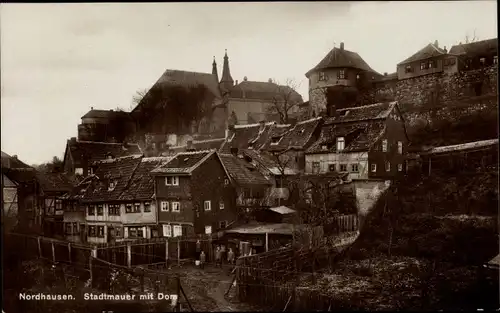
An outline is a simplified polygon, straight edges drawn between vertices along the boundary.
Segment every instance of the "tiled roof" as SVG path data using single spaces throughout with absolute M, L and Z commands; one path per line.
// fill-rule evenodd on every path
M 200 165 L 213 154 L 217 150 L 207 150 L 203 151 L 183 152 L 178 153 L 167 163 L 157 167 L 151 172 L 154 173 L 179 174 L 189 174 Z
M 98 181 L 99 180 L 97 176 L 93 174 L 87 176 L 81 181 L 76 185 L 67 193 L 62 197 L 63 199 L 72 200 L 78 200 L 83 199 L 86 193 L 88 188 L 92 186 L 92 184 Z
M 127 188 L 120 197 L 120 200 L 147 200 L 152 198 L 154 194 L 154 176 L 150 174 L 152 170 L 159 166 L 166 163 L 172 159 L 172 157 L 151 157 L 147 158 L 143 158 L 138 166 L 135 171 L 129 184 Z
M 276 144 L 272 144 L 269 140 L 262 149 L 273 151 L 281 151 L 289 148 L 304 149 L 309 142 L 315 130 L 320 126 L 323 118 L 319 117 L 299 122 L 292 127 L 274 128 L 279 129 L 283 132 L 281 134 L 277 133 L 272 133 L 269 137 L 278 136 L 282 136 L 281 140 Z
M 360 57 L 358 53 L 343 49 L 335 47 L 312 69 L 305 74 L 307 78 L 313 72 L 329 68 L 354 68 L 378 74 L 376 71 L 375 71 Z
M 498 50 L 498 41 L 497 37 L 492 39 L 484 40 L 466 44 L 461 44 L 452 46 L 449 52 L 451 54 L 458 55 L 467 54 L 471 56 L 488 55 L 492 54 L 496 54 Z
M 225 169 L 235 183 L 240 186 L 263 185 L 271 185 L 270 181 L 267 180 L 263 174 L 259 172 L 257 168 L 252 164 L 230 154 L 219 154 L 219 156 Z
M 86 190 L 83 200 L 86 202 L 113 201 L 119 200 L 122 194 L 127 188 L 131 178 L 135 170 L 141 162 L 141 157 L 133 156 L 123 157 L 110 160 L 102 160 L 95 171 L 95 175 L 99 178 L 99 182 L 92 184 L 92 186 Z M 111 191 L 108 188 L 110 182 L 115 182 L 116 186 Z
M 35 182 L 37 177 L 36 178 L 37 171 L 33 168 L 3 168 L 2 166 L 2 173 L 6 175 L 8 178 L 17 183 L 30 183 Z
M 30 166 L 21 161 L 16 157 L 11 156 L 6 153 L 2 151 L 1 154 L 1 166 L 4 168 L 31 168 Z
M 276 158 L 269 153 L 265 151 L 258 151 L 251 149 L 241 150 L 241 154 L 247 156 L 253 161 L 254 161 L 258 164 L 260 168 L 264 170 L 268 173 L 272 175 L 283 175 L 283 171 L 285 175 L 293 175 L 298 173 L 295 170 L 286 166 L 286 164 L 281 164 L 285 168 L 280 168 L 280 164 L 277 162 Z
M 224 141 L 226 139 L 224 138 L 214 138 L 216 139 L 198 140 L 194 140 L 193 139 L 191 148 L 196 151 L 202 150 L 206 150 L 219 149 Z M 184 146 L 174 146 L 169 148 L 175 152 L 183 152 L 187 151 L 188 146 L 186 145 L 182 145 Z
M 413 62 L 415 61 L 424 60 L 429 58 L 446 54 L 446 52 L 442 49 L 438 47 L 431 43 L 429 43 L 429 44 L 417 52 L 413 55 L 401 62 L 397 65 L 400 65 Z
M 322 127 L 319 139 L 315 142 L 307 149 L 306 153 L 323 153 L 336 152 L 336 137 L 344 137 L 346 141 L 345 143 L 344 152 L 353 152 L 368 151 L 373 144 L 375 143 L 385 130 L 385 122 L 382 120 L 376 120 L 374 121 L 364 121 L 346 124 L 335 124 L 325 125 Z
M 142 152 L 137 144 L 127 144 L 126 147 L 120 143 L 107 143 L 101 142 L 79 141 L 74 141 L 68 140 L 67 144 L 74 162 L 76 166 L 81 166 L 86 157 L 89 163 L 88 164 L 105 159 L 110 155 L 115 158 L 126 156 L 143 154 Z
M 356 107 L 354 107 L 336 110 L 337 116 L 333 117 L 325 118 L 325 124 L 338 123 L 345 123 L 350 122 L 370 120 L 379 119 L 385 119 L 394 109 L 397 105 L 396 101 L 390 102 L 379 103 Z
M 129 117 L 129 112 L 110 110 L 102 110 L 92 109 L 80 118 L 107 118 L 109 119 L 114 118 L 118 116 L 122 117 Z
M 273 122 L 271 123 L 266 123 L 264 127 L 261 132 L 260 123 L 243 125 L 235 125 L 233 130 L 230 133 L 227 138 L 223 143 L 220 149 L 220 153 L 230 153 L 231 148 L 246 149 L 250 146 L 257 150 L 261 148 L 267 141 L 269 137 L 270 132 L 275 123 Z
M 63 173 L 51 173 L 37 172 L 36 175 L 42 189 L 47 192 L 54 191 L 68 192 L 72 190 L 73 186 L 73 183 L 68 176 Z
M 458 151 L 462 151 L 478 149 L 486 148 L 496 146 L 498 146 L 499 139 L 492 139 L 490 140 L 486 140 L 466 143 L 454 145 L 435 147 L 426 151 L 420 154 L 434 154 L 449 153 Z
M 231 98 L 240 98 L 251 99 L 266 100 L 271 101 L 276 98 L 281 100 L 286 99 L 291 102 L 297 102 L 302 103 L 303 101 L 302 96 L 289 86 L 283 85 L 279 85 L 273 82 L 244 81 L 234 86 L 230 93 Z

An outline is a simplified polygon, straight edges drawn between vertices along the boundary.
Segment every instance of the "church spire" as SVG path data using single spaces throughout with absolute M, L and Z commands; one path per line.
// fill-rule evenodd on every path
M 233 87 L 233 82 L 234 82 L 231 76 L 229 66 L 229 62 L 227 54 L 227 50 L 226 48 L 225 53 L 223 66 L 222 77 L 220 83 L 226 90 L 228 90 Z
M 218 76 L 217 64 L 215 60 L 215 55 L 213 58 L 212 69 L 212 73 L 215 77 L 217 82 L 219 81 Z

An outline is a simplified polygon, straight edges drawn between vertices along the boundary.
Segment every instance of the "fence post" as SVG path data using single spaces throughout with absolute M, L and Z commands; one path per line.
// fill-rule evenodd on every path
M 51 245 L 52 247 L 52 258 L 54 263 L 56 262 L 55 251 L 54 241 L 53 240 Z
M 40 258 L 44 257 L 43 256 L 42 254 L 41 243 L 41 239 L 39 236 L 37 239 L 38 243 L 38 247 L 39 253 Z
M 131 242 L 127 242 L 127 265 L 130 269 L 131 265 Z
M 166 268 L 168 268 L 168 264 L 169 252 L 169 242 L 168 237 L 165 242 L 165 246 L 166 250 L 165 255 L 165 264 Z
M 265 249 L 267 253 L 269 250 L 269 236 L 267 232 L 265 234 Z
M 68 259 L 70 263 L 72 262 L 71 251 L 71 243 L 68 243 L 68 257 L 69 257 Z

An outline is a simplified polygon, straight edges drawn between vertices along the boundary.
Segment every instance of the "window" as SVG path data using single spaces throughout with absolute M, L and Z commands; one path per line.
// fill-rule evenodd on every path
M 322 145 L 321 148 L 323 150 L 327 150 L 328 149 L 327 145 Z
M 151 145 L 152 149 L 155 150 L 156 148 L 156 144 L 154 141 Z
M 172 212 L 180 212 L 180 202 L 172 202 Z
M 62 210 L 62 200 L 57 200 L 56 198 L 55 203 L 55 210 Z
M 406 65 L 405 69 L 405 73 L 412 73 L 413 71 L 413 69 L 411 65 Z
M 391 169 L 390 164 L 390 162 L 386 162 L 386 170 L 388 173 Z
M 103 214 L 103 204 L 99 204 L 97 207 L 97 214 L 98 216 L 102 216 Z
M 109 215 L 115 215 L 113 216 L 120 215 L 120 206 L 116 204 L 110 204 L 108 205 Z
M 130 204 L 126 204 L 126 213 L 131 213 L 133 212 L 132 205 L 133 204 L 128 203 Z
M 347 164 L 340 164 L 339 168 L 340 166 L 340 172 L 346 172 L 347 170 Z
M 435 60 L 429 60 L 428 63 L 428 67 L 429 69 L 434 68 L 436 68 L 436 65 Z
M 220 221 L 219 224 L 219 228 L 221 229 L 225 229 L 227 226 L 227 221 L 223 220 L 225 221 Z
M 212 227 L 210 226 L 205 226 L 205 234 L 211 234 L 212 232 Z
M 371 164 L 371 172 L 376 172 L 377 171 L 377 167 L 376 164 Z
M 445 59 L 443 62 L 444 66 L 450 66 L 455 65 L 456 61 L 456 59 L 454 58 L 447 58 L 449 59 Z
M 344 150 L 345 146 L 345 141 L 344 137 L 338 137 L 337 140 L 337 151 L 339 152 Z
M 134 207 L 133 212 L 136 213 L 140 212 L 140 203 L 135 203 L 133 209 Z
M 73 234 L 78 234 L 78 224 L 77 222 L 73 222 L 72 230 Z
M 122 227 L 115 227 L 114 229 L 115 233 L 115 237 L 120 238 L 123 236 Z
M 115 189 L 117 182 L 115 181 L 110 181 L 108 187 L 108 191 L 113 191 Z
M 210 211 L 211 209 L 211 201 L 209 200 L 205 201 L 204 202 L 204 210 L 206 211 Z
M 219 208 L 220 210 L 224 210 L 224 201 L 222 200 L 220 200 L 219 204 Z
M 498 56 L 494 56 L 493 60 L 493 64 L 496 64 L 494 65 L 498 64 Z
M 83 175 L 83 168 L 75 168 L 75 175 Z
M 315 173 L 319 173 L 320 169 L 320 162 L 312 162 L 312 172 Z
M 163 225 L 163 236 L 166 237 L 170 237 L 172 236 L 172 232 L 171 225 Z
M 340 79 L 345 79 L 345 71 L 346 70 L 342 69 L 338 71 L 338 74 L 337 78 Z
M 360 172 L 359 171 L 359 165 L 357 164 L 351 164 L 351 172 L 356 173 Z
M 98 226 L 97 229 L 98 232 L 97 237 L 102 238 L 104 238 L 104 226 Z
M 400 141 L 398 141 L 398 153 L 401 154 L 403 153 L 403 143 Z
M 95 215 L 95 210 L 94 205 L 89 205 L 88 208 L 88 215 L 93 216 L 91 215 Z
M 66 223 L 66 234 L 72 234 L 72 223 Z
M 481 65 L 485 65 L 486 63 L 486 59 L 484 58 L 480 58 L 479 60 Z
M 182 226 L 180 225 L 174 225 L 173 228 L 173 236 L 176 237 L 182 236 Z
M 336 169 L 336 165 L 334 164 L 329 164 L 329 170 L 330 172 L 334 172 Z
M 402 164 L 398 164 L 398 170 L 400 173 L 403 169 L 403 165 Z
M 151 203 L 149 202 L 144 202 L 144 212 L 151 212 Z
M 165 177 L 165 185 L 170 186 L 178 186 L 179 184 L 179 177 L 175 176 L 169 176 Z
M 129 227 L 129 237 L 132 238 L 144 238 L 144 232 L 143 227 Z
M 385 138 L 382 142 L 382 152 L 387 152 L 388 147 L 388 143 L 386 139 Z
M 169 211 L 169 202 L 165 201 L 161 201 L 161 211 L 165 212 L 168 211 Z
M 92 237 L 96 237 L 96 226 L 89 226 L 89 235 L 87 236 Z
M 319 72 L 318 80 L 321 81 L 323 81 L 327 80 L 327 76 L 326 76 L 325 72 Z
M 423 70 L 427 69 L 428 65 L 429 64 L 425 62 L 421 62 L 420 67 L 421 70 Z

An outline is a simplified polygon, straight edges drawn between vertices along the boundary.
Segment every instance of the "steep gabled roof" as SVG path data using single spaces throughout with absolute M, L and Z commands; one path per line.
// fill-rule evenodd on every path
M 9 179 L 16 183 L 26 184 L 29 183 L 33 183 L 37 181 L 37 177 L 36 176 L 37 172 L 34 168 L 28 167 L 30 168 L 3 168 L 2 166 L 2 173 L 6 175 Z
M 182 152 L 177 153 L 170 161 L 158 167 L 151 171 L 151 173 L 162 174 L 190 174 L 203 163 L 212 155 L 217 151 L 215 150 L 206 150 L 204 151 Z
M 2 168 L 30 168 L 32 167 L 28 165 L 18 159 L 17 156 L 11 156 L 6 153 L 2 151 L 1 152 L 1 164 Z
M 239 186 L 243 186 L 272 185 L 270 181 L 261 173 L 258 170 L 255 166 L 248 162 L 244 160 L 230 154 L 218 154 L 224 167 L 232 180 Z
M 85 157 L 90 164 L 105 159 L 110 155 L 115 158 L 134 155 L 140 155 L 142 152 L 138 144 L 127 144 L 126 146 L 120 143 L 107 143 L 101 142 L 79 141 L 74 141 L 68 140 L 67 147 L 76 166 L 82 166 Z
M 280 165 L 275 157 L 269 153 L 264 151 L 258 151 L 251 149 L 247 149 L 242 151 L 241 150 L 241 154 L 250 158 L 253 162 L 255 161 L 259 168 L 265 171 L 266 175 L 270 174 L 271 175 L 293 175 L 297 174 L 297 171 L 283 164 Z
M 143 158 L 136 169 L 125 191 L 120 195 L 120 200 L 147 200 L 152 198 L 154 194 L 154 177 L 150 172 L 159 166 L 161 166 L 169 161 L 174 157 L 149 157 L 147 158 Z
M 246 149 L 250 146 L 254 149 L 258 150 L 266 143 L 269 137 L 271 130 L 276 123 L 272 122 L 270 123 L 266 123 L 262 129 L 260 123 L 253 124 L 239 125 L 235 125 L 232 131 L 223 143 L 219 151 L 226 154 L 231 152 L 231 148 Z
M 103 160 L 97 164 L 98 166 L 94 173 L 98 177 L 99 181 L 94 183 L 87 189 L 83 198 L 83 201 L 88 202 L 113 201 L 120 200 L 122 194 L 127 188 L 135 170 L 141 162 L 141 156 L 129 156 L 108 160 Z M 116 183 L 115 187 L 110 190 L 109 185 L 110 181 Z
M 306 73 L 306 77 L 309 78 L 310 74 L 317 71 L 324 69 L 333 68 L 353 68 L 374 73 L 379 74 L 375 71 L 360 57 L 358 53 L 347 50 L 345 50 L 342 45 L 341 48 L 334 47 L 317 65 Z
M 325 124 L 338 123 L 345 123 L 350 122 L 372 120 L 379 119 L 383 119 L 387 118 L 397 105 L 397 100 L 392 102 L 388 102 L 378 103 L 362 106 L 340 109 L 336 110 L 337 114 L 333 117 L 325 118 Z
M 315 142 L 307 149 L 306 153 L 323 153 L 336 152 L 336 137 L 343 137 L 347 138 L 343 152 L 357 152 L 368 151 L 371 147 L 382 135 L 385 131 L 385 122 L 382 120 L 376 120 L 372 121 L 363 121 L 346 124 L 335 124 L 325 125 L 322 127 L 319 139 Z
M 104 110 L 92 109 L 80 118 L 105 118 L 110 119 L 114 118 L 119 117 L 129 118 L 129 112 L 110 110 Z
M 69 200 L 79 200 L 83 199 L 88 188 L 92 186 L 92 184 L 99 181 L 99 179 L 96 175 L 92 174 L 87 176 L 83 179 L 71 189 L 72 190 L 68 192 L 61 198 Z
M 272 101 L 273 99 L 282 100 L 286 98 L 289 102 L 294 103 L 302 103 L 303 99 L 301 95 L 289 86 L 285 85 L 279 85 L 273 82 L 246 81 L 242 81 L 231 89 L 230 96 L 232 98 L 239 98 L 252 99 Z
M 46 192 L 52 192 L 50 191 L 61 192 L 69 192 L 72 190 L 74 183 L 70 178 L 63 173 L 46 173 L 37 171 L 36 176 L 41 188 Z
M 476 56 L 485 55 L 497 54 L 498 48 L 498 38 L 492 38 L 494 39 L 483 40 L 465 44 L 461 44 L 452 46 L 449 52 L 450 54 L 459 55 L 468 55 L 472 57 Z
M 321 125 L 322 121 L 321 117 L 311 119 L 307 120 L 296 123 L 293 127 L 291 126 L 283 129 L 284 133 L 275 135 L 282 136 L 281 140 L 276 144 L 272 144 L 269 140 L 262 149 L 272 151 L 280 151 L 288 149 L 304 149 L 309 142 L 315 130 Z M 271 137 L 276 134 L 272 134 Z
M 429 44 L 408 58 L 398 64 L 399 65 L 427 59 L 429 58 L 438 56 L 446 54 L 446 52 L 442 49 L 436 46 L 432 43 L 429 43 Z

